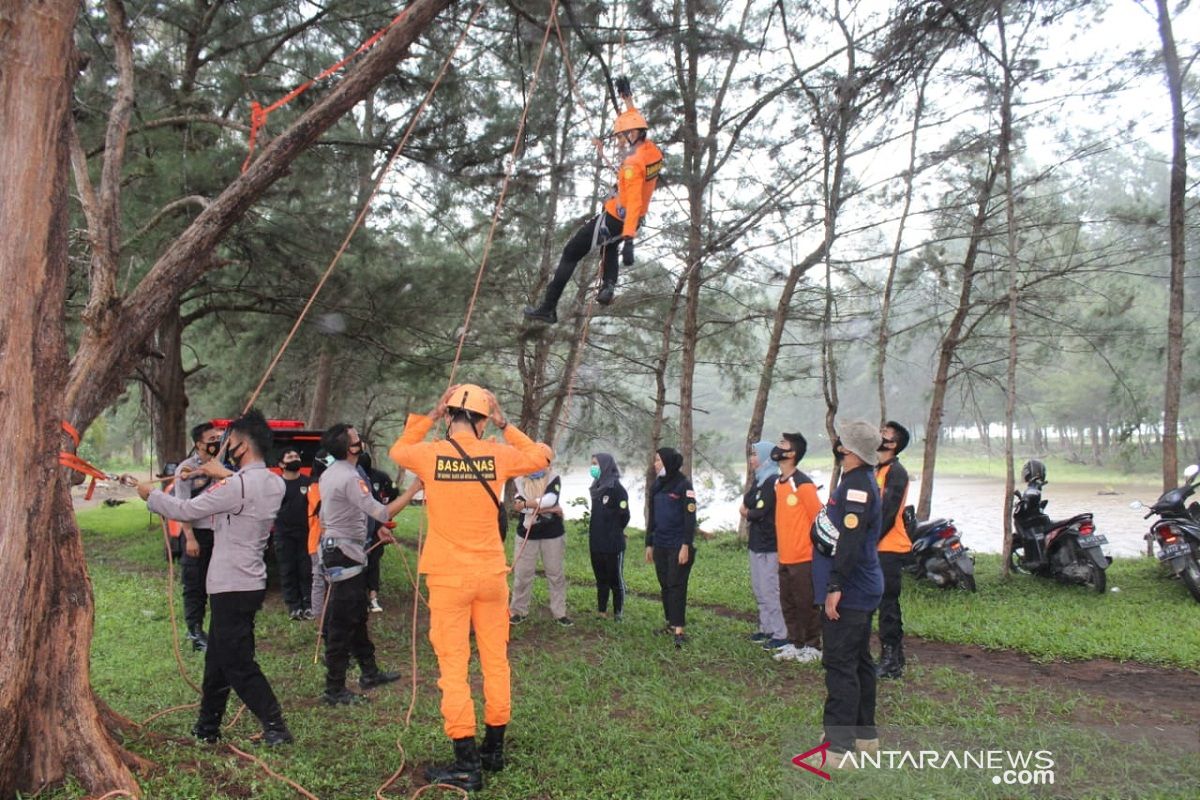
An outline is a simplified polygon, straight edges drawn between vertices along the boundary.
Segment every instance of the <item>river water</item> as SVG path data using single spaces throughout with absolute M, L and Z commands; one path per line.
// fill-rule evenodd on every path
M 1144 534 L 1149 530 L 1149 521 L 1143 519 L 1145 512 L 1129 509 L 1129 503 L 1136 499 L 1149 505 L 1159 496 L 1159 490 L 1153 485 L 1135 482 L 1105 485 L 1095 484 L 1059 483 L 1051 480 L 1043 490 L 1043 498 L 1049 501 L 1045 512 L 1053 519 L 1065 519 L 1083 512 L 1093 512 L 1097 532 L 1106 536 L 1109 542 L 1107 553 L 1115 557 L 1135 557 L 1145 552 Z M 1003 479 L 944 476 L 935 480 L 932 505 L 934 517 L 953 518 L 965 545 L 976 552 L 998 553 L 1002 550 Z M 736 529 L 739 521 L 740 496 L 731 496 L 730 490 L 712 486 L 708 476 L 702 475 L 697 482 L 698 512 L 702 529 L 710 532 Z M 577 519 L 583 515 L 584 507 L 569 505 L 574 498 L 587 499 L 591 479 L 585 470 L 570 470 L 563 473 L 563 507 L 568 518 Z M 640 478 L 630 479 L 627 475 L 623 480 L 631 496 L 632 526 L 643 527 L 644 493 Z M 919 490 L 919 475 L 915 475 L 909 491 L 909 502 L 915 506 Z M 810 476 L 820 486 L 828 481 L 828 473 L 814 472 Z M 825 500 L 828 486 L 818 492 Z

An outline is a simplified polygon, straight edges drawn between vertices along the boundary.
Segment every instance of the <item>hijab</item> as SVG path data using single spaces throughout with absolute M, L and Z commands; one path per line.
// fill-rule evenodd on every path
M 673 448 L 663 447 L 656 451 L 665 469 L 665 474 L 658 479 L 660 485 L 664 485 L 675 480 L 680 476 L 683 463 L 683 456 Z
M 752 445 L 760 464 L 755 471 L 756 486 L 761 486 L 766 480 L 779 474 L 778 463 L 772 460 L 770 456 L 774 445 L 770 442 L 760 441 Z
M 600 476 L 594 479 L 590 487 L 590 493 L 594 501 L 605 493 L 619 485 L 620 471 L 612 455 L 607 453 L 595 453 L 594 457 L 600 469 Z

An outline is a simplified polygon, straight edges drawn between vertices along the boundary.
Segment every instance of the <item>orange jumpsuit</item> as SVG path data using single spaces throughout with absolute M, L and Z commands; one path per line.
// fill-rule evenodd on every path
M 495 726 L 507 725 L 511 716 L 510 670 L 506 653 L 509 633 L 507 563 L 498 527 L 496 505 L 454 447 L 446 440 L 422 441 L 435 423 L 428 416 L 409 415 L 404 431 L 388 453 L 398 465 L 415 473 L 423 481 L 429 525 L 428 535 L 420 555 L 418 571 L 425 576 L 429 591 L 430 640 L 439 662 L 444 730 L 451 739 L 473 737 L 476 729 L 475 709 L 468 680 L 471 630 L 473 626 L 484 680 L 485 724 Z M 511 423 L 502 433 L 507 444 L 476 438 L 471 432 L 453 436 L 500 497 L 506 480 L 547 468 L 549 462 L 540 447 Z
M 650 139 L 643 139 L 624 160 L 617 172 L 616 192 L 606 200 L 604 207 L 608 214 L 622 220 L 623 227 L 620 233 L 610 232 L 613 237 L 634 238 L 642 218 L 648 211 L 652 194 L 656 186 L 662 163 L 662 152 Z

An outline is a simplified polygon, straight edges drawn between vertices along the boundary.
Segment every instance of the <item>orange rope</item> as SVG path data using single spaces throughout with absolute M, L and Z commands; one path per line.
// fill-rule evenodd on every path
M 479 292 L 496 230 L 506 199 L 508 187 L 517 162 L 517 154 L 520 149 L 529 111 L 538 81 L 551 30 L 556 22 L 557 0 L 551 0 L 547 23 L 527 93 L 527 98 L 520 119 L 514 143 L 496 203 L 488 234 L 485 241 L 479 268 L 461 331 L 447 386 L 453 386 L 455 377 Z
M 188 676 L 181 654 L 179 633 L 174 604 L 174 577 L 175 573 L 173 555 L 166 519 L 160 516 L 164 539 L 164 543 L 167 549 L 168 563 L 167 601 L 172 631 L 174 655 L 181 677 L 196 693 L 201 693 L 201 688 Z
M 482 0 L 475 9 L 414 114 L 400 141 L 391 153 L 349 231 L 304 306 L 284 341 L 271 361 L 245 407 L 243 414 L 252 407 L 288 347 L 325 284 L 347 249 L 351 240 L 363 223 L 382 184 L 414 131 L 418 121 L 448 70 L 457 51 L 465 39 L 472 25 L 485 6 L 487 0 Z M 371 39 L 381 36 L 381 32 Z
M 274 771 L 262 760 L 250 754 L 245 752 L 230 744 L 225 746 L 235 754 L 244 759 L 256 764 L 271 777 L 287 784 L 293 788 L 300 794 L 309 800 L 320 800 L 318 798 L 296 782 Z
M 409 10 L 406 8 L 383 28 L 376 32 L 349 55 L 323 71 L 315 77 L 298 86 L 286 95 L 265 108 L 256 101 L 251 103 L 251 122 L 248 145 L 248 153 L 241 168 L 242 173 L 246 172 L 252 160 L 259 131 L 265 124 L 270 114 L 298 97 L 318 82 L 336 73 L 357 56 L 372 47 L 407 15 Z
M 94 799 L 97 800 L 110 800 L 111 798 L 122 797 L 132 798 L 136 800 L 138 796 L 126 790 L 119 789 L 110 791 Z
M 180 711 L 198 708 L 200 704 L 198 703 L 192 703 L 180 705 L 168 708 L 158 712 L 148 717 L 140 723 L 140 726 L 145 726 L 154 720 L 172 713 Z

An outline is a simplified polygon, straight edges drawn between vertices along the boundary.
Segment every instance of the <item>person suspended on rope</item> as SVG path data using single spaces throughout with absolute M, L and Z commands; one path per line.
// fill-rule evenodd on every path
M 554 455 L 546 445 L 535 442 L 507 421 L 492 393 L 472 383 L 448 389 L 428 416 L 410 413 L 403 432 L 388 453 L 398 465 L 417 474 L 425 488 L 429 530 L 419 561 L 418 572 L 426 576 L 430 614 L 429 638 L 439 662 L 444 730 L 453 743 L 454 759 L 451 764 L 427 768 L 426 776 L 431 783 L 446 783 L 472 792 L 483 787 L 482 770 L 497 771 L 504 767 L 504 735 L 511 716 L 510 670 L 507 653 L 509 630 L 507 567 L 503 539 L 507 522 L 499 495 L 506 480 L 546 469 Z M 483 675 L 485 733 L 481 747 L 476 740 L 476 717 L 468 675 L 472 627 Z M 448 424 L 447 439 L 423 442 L 429 431 L 442 420 Z M 502 433 L 505 444 L 482 438 L 489 419 Z
M 270 533 L 285 492 L 284 480 L 267 469 L 263 459 L 272 447 L 272 432 L 262 414 L 252 409 L 227 427 L 226 457 L 237 471 L 231 473 L 213 458 L 189 474 L 203 473 L 214 482 L 203 492 L 185 500 L 162 492 L 150 483 L 139 483 L 137 490 L 151 512 L 167 518 L 191 522 L 214 519 L 214 547 L 206 584 L 211 616 L 199 713 L 192 734 L 203 743 L 216 743 L 220 737 L 220 724 L 231 688 L 261 722 L 264 742 L 270 746 L 293 742 L 275 693 L 255 660 L 254 619 L 265 597 L 266 569 L 263 556 Z
M 648 137 L 648 123 L 632 102 L 632 93 L 628 79 L 619 77 L 616 82 L 617 89 L 627 108 L 618 115 L 613 133 L 622 149 L 622 162 L 618 169 L 614 189 L 605 202 L 603 210 L 583 224 L 568 241 L 540 305 L 525 307 L 524 314 L 528 319 L 552 324 L 556 322 L 558 301 L 579 262 L 597 246 L 601 249 L 603 265 L 603 282 L 595 300 L 606 306 L 613 301 L 618 279 L 618 250 L 623 247 L 623 261 L 627 267 L 634 263 L 633 242 L 641 222 L 647 213 L 662 165 L 662 152 Z

